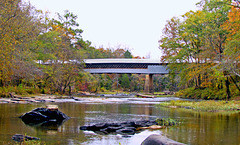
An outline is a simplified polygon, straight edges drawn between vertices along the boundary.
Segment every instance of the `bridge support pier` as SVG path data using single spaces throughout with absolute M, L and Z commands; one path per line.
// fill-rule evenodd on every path
M 144 92 L 146 93 L 153 94 L 154 93 L 153 82 L 153 74 L 147 74 L 145 79 Z

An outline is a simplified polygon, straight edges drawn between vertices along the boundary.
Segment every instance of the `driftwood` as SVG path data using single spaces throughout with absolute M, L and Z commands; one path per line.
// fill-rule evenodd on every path
M 140 94 L 136 94 L 137 97 L 146 98 L 155 98 L 155 96 L 146 95 Z

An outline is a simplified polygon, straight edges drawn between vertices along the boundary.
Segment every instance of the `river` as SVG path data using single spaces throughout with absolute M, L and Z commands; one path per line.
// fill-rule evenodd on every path
M 24 113 L 36 108 L 45 106 L 46 103 L 20 104 L 0 104 L 0 144 L 14 144 L 14 141 L 10 138 L 15 134 L 24 134 L 37 137 L 41 139 L 41 141 L 47 144 L 66 144 L 73 145 L 71 144 L 94 145 L 100 144 L 107 145 L 139 145 L 145 138 L 151 134 L 161 134 L 179 142 L 192 145 L 227 145 L 236 145 L 240 144 L 240 129 L 239 125 L 240 121 L 240 113 L 228 113 L 196 112 L 186 109 L 179 109 L 159 107 L 157 104 L 162 101 L 166 101 L 170 99 L 178 100 L 178 98 L 156 98 L 152 99 L 128 98 L 84 98 L 76 102 L 70 99 L 62 100 L 61 99 L 56 102 L 47 104 L 51 104 L 58 105 L 59 110 L 71 117 L 71 119 L 66 121 L 60 126 L 45 127 L 39 126 L 29 126 L 23 123 L 18 117 Z M 91 125 L 96 123 L 109 122 L 115 122 L 132 121 L 148 119 L 155 119 L 158 118 L 172 118 L 182 121 L 181 125 L 174 127 L 170 127 L 165 129 L 152 131 L 148 130 L 143 131 L 129 137 L 124 137 L 120 135 L 103 135 L 88 131 L 83 131 L 78 128 L 84 125 Z

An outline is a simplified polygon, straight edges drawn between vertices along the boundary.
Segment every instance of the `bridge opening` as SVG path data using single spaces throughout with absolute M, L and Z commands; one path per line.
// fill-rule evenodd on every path
M 144 89 L 145 93 L 154 93 L 153 82 L 153 75 L 156 74 L 167 74 L 169 73 L 167 69 L 167 64 L 160 63 L 160 60 L 139 59 L 87 59 L 86 58 L 85 63 L 84 71 L 88 72 L 92 74 L 144 74 L 146 75 Z

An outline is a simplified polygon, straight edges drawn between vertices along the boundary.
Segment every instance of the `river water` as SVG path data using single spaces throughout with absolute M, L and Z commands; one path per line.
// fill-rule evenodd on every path
M 105 145 L 139 145 L 145 138 L 151 134 L 161 134 L 169 138 L 186 144 L 195 145 L 236 145 L 240 144 L 240 129 L 239 125 L 240 121 L 240 113 L 217 113 L 195 112 L 190 110 L 159 107 L 157 104 L 163 101 L 167 101 L 172 99 L 176 100 L 179 98 L 156 98 L 152 99 L 122 98 L 83 98 L 76 102 L 72 99 L 64 100 L 57 100 L 57 102 L 47 104 L 51 104 L 58 105 L 59 110 L 71 117 L 71 119 L 65 122 L 60 126 L 45 127 L 39 126 L 29 126 L 23 123 L 18 117 L 24 113 L 36 108 L 45 106 L 46 103 L 26 104 L 0 104 L 0 144 L 12 144 L 16 143 L 10 138 L 15 134 L 24 134 L 40 138 L 42 142 L 46 143 L 47 145 L 64 144 L 69 144 L 96 145 L 100 144 Z M 88 131 L 79 130 L 80 126 L 106 122 L 117 122 L 162 118 L 170 118 L 168 117 L 179 120 L 183 123 L 178 126 L 155 131 L 147 130 L 138 133 L 129 137 L 124 137 L 120 135 L 103 135 Z

